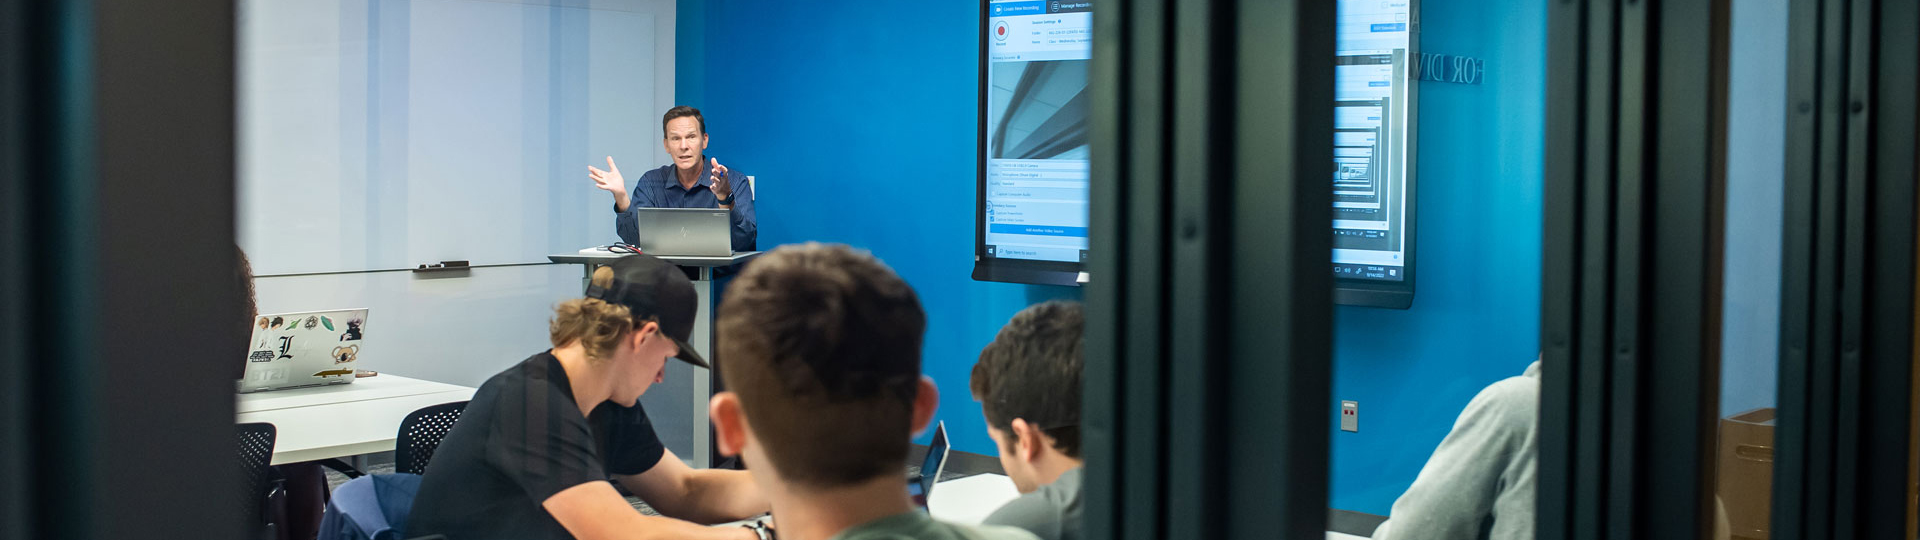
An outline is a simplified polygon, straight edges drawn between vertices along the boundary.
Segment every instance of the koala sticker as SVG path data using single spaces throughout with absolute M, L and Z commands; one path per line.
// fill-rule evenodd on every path
M 336 347 L 333 350 L 331 355 L 336 364 L 341 364 L 354 362 L 357 357 L 358 347 L 357 343 L 352 345 Z

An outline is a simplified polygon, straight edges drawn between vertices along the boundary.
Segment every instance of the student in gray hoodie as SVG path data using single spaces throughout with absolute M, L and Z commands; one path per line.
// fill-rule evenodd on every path
M 1447 539 L 1529 540 L 1535 537 L 1535 491 L 1540 361 L 1536 359 L 1522 375 L 1501 380 L 1485 388 L 1471 400 L 1411 486 L 1392 506 L 1390 518 L 1373 532 L 1373 540 L 1400 538 Z
M 1372 533 L 1372 540 L 1407 538 L 1446 540 L 1530 540 L 1535 538 L 1537 435 L 1541 359 L 1536 359 L 1521 375 L 1496 382 L 1481 391 L 1469 403 L 1408 490 L 1392 505 L 1390 519 Z M 1728 540 L 1730 531 L 1724 508 L 1716 496 L 1714 540 Z

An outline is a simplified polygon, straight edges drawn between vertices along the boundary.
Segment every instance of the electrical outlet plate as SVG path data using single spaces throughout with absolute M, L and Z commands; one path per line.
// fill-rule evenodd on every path
M 1340 419 L 1341 430 L 1349 432 L 1358 432 L 1357 415 L 1357 401 L 1352 401 L 1344 400 L 1341 402 Z

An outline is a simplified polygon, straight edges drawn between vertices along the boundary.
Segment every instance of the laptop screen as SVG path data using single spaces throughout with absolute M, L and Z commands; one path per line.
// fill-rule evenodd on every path
M 943 421 L 937 426 L 926 456 L 920 469 L 920 492 L 924 494 L 930 494 L 943 468 L 944 461 L 949 451 L 949 445 Z

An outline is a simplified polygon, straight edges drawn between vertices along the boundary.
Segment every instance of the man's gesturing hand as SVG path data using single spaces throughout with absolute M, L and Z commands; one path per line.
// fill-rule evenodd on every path
M 721 199 L 731 199 L 733 193 L 727 175 L 728 169 L 717 162 L 717 159 L 711 159 L 711 185 L 710 189 Z
M 630 197 L 623 177 L 619 171 L 612 158 L 608 155 L 607 160 L 610 170 L 604 171 L 589 165 L 589 176 L 597 188 L 611 192 L 614 196 L 616 204 L 616 210 L 624 212 L 630 204 Z

